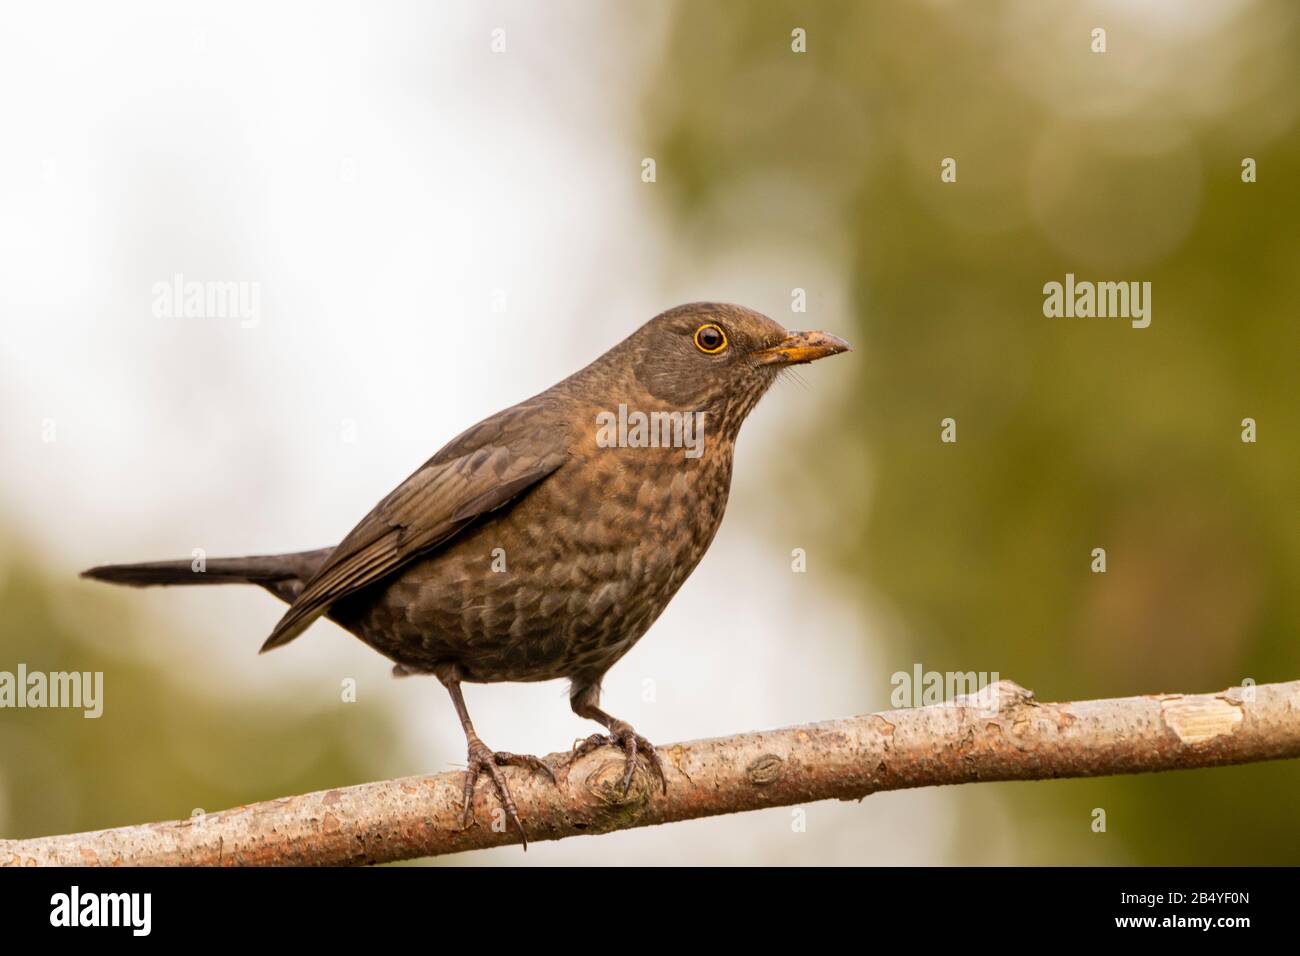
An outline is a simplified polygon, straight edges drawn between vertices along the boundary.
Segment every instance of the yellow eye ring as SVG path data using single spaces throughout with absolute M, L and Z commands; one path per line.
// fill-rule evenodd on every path
M 699 326 L 694 335 L 694 343 L 700 351 L 706 354 L 718 354 L 727 347 L 728 341 L 724 330 L 716 324 L 711 323 Z

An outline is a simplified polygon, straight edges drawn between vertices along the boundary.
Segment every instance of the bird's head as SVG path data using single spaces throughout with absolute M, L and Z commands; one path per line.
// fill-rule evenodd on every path
M 668 310 L 648 322 L 623 344 L 637 383 L 654 399 L 674 408 L 720 413 L 737 427 L 784 369 L 850 350 L 848 343 L 833 335 L 818 331 L 789 331 L 768 317 L 744 307 L 714 303 L 693 303 Z

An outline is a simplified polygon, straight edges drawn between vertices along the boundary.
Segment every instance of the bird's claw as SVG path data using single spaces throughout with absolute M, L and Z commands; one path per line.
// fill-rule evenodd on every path
M 622 748 L 626 754 L 625 770 L 622 782 L 622 791 L 624 795 L 628 794 L 637 764 L 638 754 L 644 754 L 648 762 L 660 777 L 663 793 L 667 794 L 668 784 L 665 769 L 654 745 L 644 737 L 636 733 L 631 726 L 620 722 L 612 728 L 610 734 L 593 734 L 581 741 L 576 741 L 570 756 L 569 764 L 605 745 Z
M 527 837 L 520 820 L 515 804 L 500 768 L 504 766 L 523 766 L 534 772 L 540 772 L 549 778 L 552 784 L 559 785 L 551 768 L 536 756 L 491 751 L 481 740 L 473 739 L 469 743 L 463 798 L 462 826 L 468 828 L 473 822 L 472 803 L 475 786 L 480 774 L 486 773 L 492 780 L 508 819 L 512 821 L 521 834 L 523 846 L 527 848 Z

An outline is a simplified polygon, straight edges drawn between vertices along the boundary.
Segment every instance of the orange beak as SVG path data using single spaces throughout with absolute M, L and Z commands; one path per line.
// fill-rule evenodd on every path
M 776 346 L 752 353 L 752 358 L 759 364 L 791 365 L 809 363 L 819 359 L 852 350 L 849 344 L 839 337 L 820 331 L 792 331 Z

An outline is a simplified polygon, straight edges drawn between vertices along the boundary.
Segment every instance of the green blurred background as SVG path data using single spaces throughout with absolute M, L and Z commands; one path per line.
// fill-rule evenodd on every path
M 661 148 L 680 236 L 703 249 L 741 235 L 747 243 L 834 248 L 850 289 L 851 338 L 866 365 L 851 392 L 809 428 L 800 460 L 844 463 L 815 469 L 821 496 L 837 501 L 862 486 L 855 461 L 866 457 L 868 505 L 826 528 L 847 586 L 866 579 L 907 622 L 908 642 L 893 651 L 899 670 L 997 671 L 1053 700 L 1219 689 L 1249 678 L 1260 684 L 1300 674 L 1300 442 L 1296 433 L 1300 218 L 1300 8 L 1293 4 L 863 3 L 688 4 L 679 9 L 650 98 L 648 124 Z M 1300 861 L 1300 821 L 1286 796 L 1300 786 L 1300 764 L 1292 763 L 1106 780 L 1000 786 L 1036 839 L 1026 845 L 1022 862 L 1293 863 Z M 1082 279 L 1151 281 L 1153 324 L 1142 330 L 1114 318 L 1044 318 L 1042 286 L 1070 272 Z M 1123 849 L 1079 829 L 1086 807 L 1101 807 L 1124 828 Z M 806 29 L 807 54 L 791 55 L 791 28 Z M 939 442 L 940 420 L 956 419 L 958 442 Z M 1106 548 L 1108 572 L 1090 573 L 1090 551 Z M 1108 27 L 1106 53 L 1091 52 L 1091 29 Z M 1257 444 L 1240 441 L 1243 417 L 1259 423 Z M 1242 183 L 1242 158 L 1257 160 L 1259 182 Z M 940 182 L 940 162 L 957 159 L 957 182 Z M 979 833 L 974 817 L 956 832 Z
M 1300 300 L 1300 5 L 1281 1 L 1227 3 L 674 3 L 640 22 L 634 9 L 567 3 L 547 23 L 508 3 L 469 13 L 476 45 L 489 24 L 506 23 L 515 47 L 550 43 L 577 86 L 594 88 L 623 123 L 616 137 L 566 144 L 576 152 L 612 155 L 628 169 L 625 260 L 587 249 L 576 267 L 557 242 L 546 269 L 635 270 L 638 248 L 666 307 L 701 280 L 700 262 L 731 262 L 753 304 L 791 326 L 826 327 L 856 346 L 843 387 L 789 400 L 798 410 L 750 469 L 736 507 L 747 517 L 771 501 L 796 501 L 767 535 L 779 563 L 794 533 L 816 558 L 824 589 L 879 623 L 841 641 L 845 661 L 872 656 L 877 672 L 858 709 L 886 709 L 892 671 L 995 671 L 1052 700 L 1213 689 L 1300 678 L 1300 524 L 1297 520 L 1297 304 Z M 339 709 L 336 683 L 280 671 L 273 693 L 230 679 L 206 694 L 157 651 L 194 619 L 153 617 L 140 595 L 90 587 L 71 578 L 78 562 L 164 556 L 179 544 L 103 522 L 94 550 L 46 546 L 39 507 L 15 499 L 13 528 L 0 537 L 0 668 L 107 670 L 115 705 L 91 732 L 76 712 L 0 712 L 0 836 L 19 837 L 143 821 L 443 765 L 421 765 L 419 744 L 401 736 L 400 708 L 372 697 Z M 913 795 L 891 795 L 901 820 L 939 834 L 908 861 L 972 863 L 1300 863 L 1299 762 L 1145 776 L 958 788 L 936 809 Z M 1044 318 L 1042 286 L 1071 272 L 1080 279 L 1152 282 L 1152 322 Z M 438 14 L 390 7 L 372 44 L 395 43 L 393 84 L 419 95 L 403 65 L 449 35 Z M 282 500 L 286 463 L 243 448 L 254 472 L 191 526 L 217 523 L 243 500 Z M 498 93 L 520 113 L 558 111 L 554 59 Z M 576 355 L 589 357 L 650 314 L 623 309 L 594 343 L 575 319 L 570 347 L 532 383 L 542 388 Z M 12 467 L 24 466 L 39 410 L 25 409 L 8 433 Z M 317 546 L 321 538 L 287 541 L 268 525 L 264 538 L 211 552 Z M 472 102 L 486 79 L 481 55 L 449 88 Z M 416 462 L 428 436 L 407 436 L 392 461 Z M 654 187 L 632 181 L 644 155 L 657 161 Z M 184 651 L 190 676 L 205 669 L 202 641 Z M 807 291 L 807 315 L 788 311 L 794 288 Z M 940 421 L 956 419 L 958 442 L 940 443 Z M 1258 161 L 1258 183 L 1241 182 L 1242 158 Z M 1258 421 L 1257 443 L 1239 440 L 1243 417 Z M 589 282 L 568 298 L 575 310 L 597 294 Z M 1107 28 L 1107 52 L 1090 51 L 1092 28 Z M 1108 834 L 1091 832 L 1092 809 L 1106 809 Z M 586 860 L 603 862 L 600 840 L 580 842 Z M 943 158 L 957 160 L 957 182 L 940 182 Z M 1096 547 L 1107 549 L 1107 573 L 1089 571 Z M 501 362 L 527 350 L 495 338 Z M 357 492 L 356 506 L 384 491 L 382 480 Z M 760 858 L 779 863 L 790 857 L 777 841 Z M 806 30 L 806 53 L 791 51 L 792 29 Z M 479 413 L 519 398 L 493 392 Z M 618 51 L 648 33 L 625 67 Z M 373 758 L 348 742 L 383 741 Z M 1014 845 L 989 846 L 999 831 L 1016 833 Z M 608 184 L 595 177 L 580 188 L 598 197 Z M 451 421 L 470 422 L 474 409 L 454 408 Z

